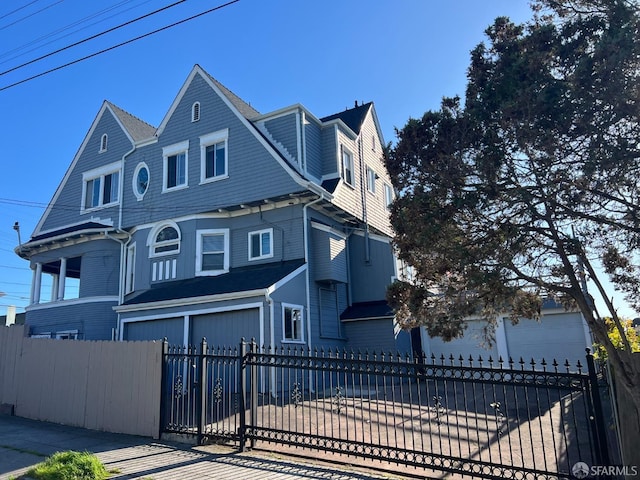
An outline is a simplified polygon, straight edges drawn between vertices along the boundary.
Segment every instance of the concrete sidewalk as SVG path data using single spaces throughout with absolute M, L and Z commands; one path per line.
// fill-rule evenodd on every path
M 114 472 L 110 480 L 138 479 L 151 480 L 177 479 L 184 480 L 211 479 L 257 479 L 280 480 L 309 479 L 340 480 L 374 480 L 394 478 L 383 474 L 379 475 L 325 465 L 310 461 L 306 462 L 284 457 L 253 452 L 238 453 L 229 448 L 218 446 L 192 447 L 181 444 L 155 441 L 147 438 L 106 433 L 30 420 L 18 417 L 0 415 L 0 480 L 4 480 L 24 474 L 29 468 L 55 452 L 69 450 L 94 452 L 110 471 Z

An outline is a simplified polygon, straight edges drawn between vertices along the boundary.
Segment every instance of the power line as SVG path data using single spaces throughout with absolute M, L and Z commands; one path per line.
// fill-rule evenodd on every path
M 0 54 L 1 59 L 15 52 L 19 52 L 32 45 L 36 45 L 51 37 L 70 29 L 75 26 L 81 25 L 91 19 L 99 17 L 108 12 L 116 9 L 124 4 L 128 3 L 132 0 L 124 0 L 119 3 L 90 15 L 70 24 L 48 33 L 17 47 Z M 3 64 L 25 55 L 42 47 L 50 44 L 57 40 L 60 40 L 83 30 L 97 24 L 119 15 L 137 7 L 133 6 L 123 11 L 114 13 L 114 14 L 77 29 L 73 31 L 35 47 L 23 53 L 19 53 L 1 62 Z M 150 2 L 152 0 L 144 0 L 140 5 Z
M 0 30 L 3 30 L 14 25 L 34 16 L 56 5 L 57 4 L 62 3 L 63 0 L 58 0 L 53 3 L 41 9 L 26 16 L 20 18 L 4 26 L 0 27 Z
M 146 14 L 96 34 L 46 54 L 2 72 L 0 72 L 0 76 L 7 74 L 47 58 L 64 51 L 87 42 L 95 39 L 129 25 L 174 7 L 187 1 L 188 0 L 179 0 L 179 1 Z
M 163 31 L 205 15 L 231 5 L 238 2 L 240 0 L 231 0 L 231 1 L 174 23 L 160 28 L 134 38 L 83 57 L 24 79 L 0 88 L 0 91 L 3 91 L 62 69 L 89 59 L 118 48 Z
M 0 16 L 0 19 L 3 19 L 19 11 L 24 9 L 33 4 L 41 0 L 34 0 L 14 10 Z

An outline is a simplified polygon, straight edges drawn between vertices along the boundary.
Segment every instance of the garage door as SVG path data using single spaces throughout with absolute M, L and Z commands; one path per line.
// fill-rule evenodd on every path
M 239 345 L 242 338 L 249 340 L 255 338 L 259 343 L 260 339 L 260 321 L 259 308 L 198 315 L 191 317 L 190 334 L 192 344 L 198 344 L 204 336 L 207 340 L 208 345 L 216 347 L 235 347 Z
M 124 323 L 124 328 L 123 339 L 130 341 L 155 340 L 160 340 L 167 337 L 169 345 L 183 345 L 184 320 L 181 316 L 180 318 L 152 320 L 150 321 L 141 321 Z
M 516 325 L 512 325 L 510 321 L 505 320 L 505 332 L 509 354 L 515 361 L 521 357 L 528 362 L 533 358 L 536 362 L 540 362 L 543 358 L 549 363 L 554 359 L 563 364 L 567 359 L 573 367 L 579 359 L 584 366 L 585 362 L 585 354 L 586 342 L 581 315 L 574 313 L 545 314 L 539 323 L 533 320 L 522 320 Z
M 430 338 L 424 329 L 422 335 L 425 352 L 429 355 L 433 354 L 439 358 L 442 354 L 448 359 L 452 354 L 457 361 L 461 355 L 466 363 L 471 355 L 475 362 L 481 356 L 483 360 L 487 360 L 491 356 L 494 360 L 498 360 L 498 353 L 495 344 L 491 347 L 484 345 L 482 330 L 486 323 L 479 321 L 468 321 L 464 337 L 447 342 L 439 338 Z

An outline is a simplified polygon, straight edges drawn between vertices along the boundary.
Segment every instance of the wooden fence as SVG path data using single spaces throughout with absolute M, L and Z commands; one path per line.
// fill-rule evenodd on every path
M 10 327 L 0 327 L 0 402 L 5 410 L 13 410 L 16 416 L 97 430 L 146 436 L 157 438 L 159 434 L 161 374 L 162 368 L 162 342 L 127 342 L 64 340 L 27 338 L 24 326 L 15 325 Z

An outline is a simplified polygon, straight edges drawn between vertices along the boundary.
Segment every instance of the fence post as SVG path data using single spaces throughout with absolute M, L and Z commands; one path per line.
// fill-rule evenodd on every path
M 168 397 L 167 390 L 167 370 L 169 347 L 167 337 L 164 337 L 162 342 L 161 359 L 161 375 L 160 410 L 160 415 L 157 438 L 160 439 L 166 424 L 167 413 L 166 413 Z
M 197 416 L 197 444 L 202 446 L 203 440 L 203 432 L 205 428 L 206 414 L 205 410 L 206 408 L 207 380 L 206 361 L 207 342 L 205 337 L 203 337 L 201 342 L 199 355 L 197 355 L 199 372 L 195 385 L 197 398 L 196 406 Z
M 257 423 L 258 395 L 258 367 L 257 362 L 253 361 L 251 365 L 250 374 L 251 389 L 250 393 L 251 397 L 250 408 L 250 427 L 255 427 Z M 257 344 L 253 338 L 250 345 L 250 353 L 257 353 Z M 252 435 L 250 442 L 250 447 L 255 448 L 255 439 Z M 253 357 L 254 361 L 255 357 Z
M 586 348 L 587 356 L 586 354 L 590 388 L 590 397 L 593 415 L 596 449 L 596 457 L 598 464 L 607 466 L 611 465 L 608 449 L 608 444 L 601 399 L 596 369 L 595 368 L 594 358 L 589 348 Z
M 244 338 L 241 338 L 238 362 L 239 372 L 239 420 L 240 424 L 239 429 L 239 444 L 240 452 L 243 452 L 245 448 L 246 424 L 246 381 L 247 375 L 246 370 L 247 344 Z

